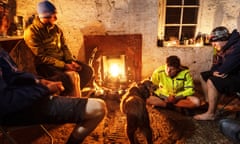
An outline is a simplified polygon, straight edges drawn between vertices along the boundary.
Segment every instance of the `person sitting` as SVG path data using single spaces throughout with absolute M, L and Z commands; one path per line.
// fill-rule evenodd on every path
M 69 138 L 66 143 L 69 144 L 77 144 L 82 142 L 98 125 L 102 121 L 105 116 L 106 112 L 106 105 L 104 101 L 100 99 L 94 98 L 86 98 L 66 97 L 58 96 L 59 93 L 64 90 L 63 83 L 58 81 L 54 82 L 47 80 L 37 78 L 34 74 L 30 73 L 19 71 L 16 65 L 11 58 L 7 52 L 0 46 L 0 114 L 0 124 L 6 126 L 22 126 L 40 124 L 57 124 L 74 123 L 76 124 Z
M 69 71 L 73 71 L 78 73 L 80 77 L 80 89 L 83 89 L 92 79 L 93 73 L 93 69 L 89 65 L 79 61 L 74 58 L 72 54 L 65 41 L 64 37 L 63 32 L 56 23 L 57 19 L 57 14 L 56 8 L 53 3 L 44 0 L 38 3 L 37 7 L 37 11 L 38 15 L 34 19 L 32 24 L 27 27 L 24 33 L 24 39 L 27 45 L 31 50 L 36 58 L 35 62 L 36 68 L 37 73 L 42 76 L 48 79 L 55 81 L 62 81 L 65 88 L 65 93 L 69 93 L 73 88 L 71 79 L 68 75 Z
M 178 57 L 174 55 L 167 57 L 166 64 L 161 66 L 154 71 L 151 77 L 152 82 L 160 87 L 153 93 L 156 95 L 151 96 L 147 99 L 147 103 L 154 106 L 166 107 L 170 108 L 174 106 L 175 107 L 191 109 L 195 108 L 199 106 L 200 106 L 200 100 L 198 97 L 194 96 L 194 92 L 195 93 L 193 80 L 187 67 L 181 65 L 179 57 Z
M 228 29 L 224 26 L 220 26 L 213 29 L 210 36 L 210 41 L 212 45 L 217 51 L 216 60 L 212 67 L 209 71 L 201 72 L 200 77 L 201 82 L 206 99 L 208 103 L 208 108 L 207 112 L 200 114 L 194 116 L 194 119 L 199 120 L 214 120 L 216 117 L 216 112 L 217 108 L 218 100 L 221 95 L 239 91 L 240 89 L 240 37 L 239 33 L 236 29 L 230 34 Z

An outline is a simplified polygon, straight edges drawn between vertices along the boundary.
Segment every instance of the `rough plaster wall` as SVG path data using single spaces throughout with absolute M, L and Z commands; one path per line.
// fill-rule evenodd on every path
M 158 48 L 156 45 L 158 26 L 158 20 L 159 2 L 160 0 L 51 0 L 56 5 L 58 12 L 58 23 L 63 30 L 68 44 L 74 55 L 81 60 L 84 60 L 84 54 L 83 35 L 108 34 L 132 34 L 139 33 L 143 35 L 142 52 L 142 78 L 149 77 L 154 69 L 165 62 L 166 57 L 173 54 L 177 55 L 181 58 L 183 65 L 188 65 L 195 79 L 198 80 L 199 72 L 206 70 L 211 66 L 212 47 L 204 48 Z M 200 32 L 209 33 L 214 26 L 221 25 L 225 25 L 232 29 L 237 27 L 239 23 L 239 0 L 201 0 L 201 5 L 199 17 L 199 25 L 198 29 Z M 22 15 L 26 19 L 34 13 L 36 12 L 36 6 L 39 0 L 17 0 L 17 15 Z M 221 12 L 224 17 L 221 18 Z
M 199 80 L 199 73 L 202 71 L 208 70 L 210 68 L 212 59 L 213 48 L 209 46 L 207 47 L 199 47 L 195 48 L 191 47 L 179 48 L 178 47 L 172 48 L 158 48 L 154 49 L 154 53 L 153 51 L 148 58 L 148 60 L 144 59 L 142 60 L 148 62 L 147 65 L 151 68 L 157 68 L 160 64 L 164 64 L 166 60 L 166 56 L 167 57 L 171 55 L 176 55 L 181 59 L 181 63 L 186 66 L 188 66 L 192 75 L 195 80 Z M 146 70 L 146 74 L 148 70 L 148 69 L 143 69 L 144 71 Z M 153 70 L 154 69 L 150 70 L 153 71 Z
M 213 28 L 220 25 L 225 26 L 231 31 L 234 29 L 236 29 L 240 30 L 240 20 L 239 22 L 240 14 L 240 1 L 238 0 L 211 0 L 205 1 L 207 0 L 201 0 L 201 4 L 202 6 L 201 11 L 202 9 L 201 15 L 201 19 L 199 20 L 200 26 L 199 31 L 206 33 L 210 33 Z

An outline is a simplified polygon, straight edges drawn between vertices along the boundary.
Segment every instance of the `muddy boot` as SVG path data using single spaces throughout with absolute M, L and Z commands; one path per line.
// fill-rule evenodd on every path
M 220 131 L 227 137 L 231 140 L 237 143 L 240 143 L 240 121 L 235 120 L 231 119 L 222 119 L 222 121 L 221 119 L 219 123 L 220 127 Z

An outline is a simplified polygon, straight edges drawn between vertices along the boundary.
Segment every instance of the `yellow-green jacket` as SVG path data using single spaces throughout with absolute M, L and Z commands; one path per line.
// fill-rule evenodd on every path
M 32 25 L 31 25 L 25 30 L 24 35 L 24 39 L 26 43 L 36 57 L 36 64 L 47 64 L 52 65 L 59 68 L 63 68 L 65 64 L 65 63 L 73 61 L 74 59 L 70 51 L 65 42 L 65 38 L 64 38 L 62 30 L 56 25 L 52 26 L 45 24 L 41 23 L 38 17 L 37 16 L 34 20 Z
M 159 86 L 159 90 L 158 88 L 155 92 L 156 95 L 161 96 L 161 95 L 164 96 L 168 97 L 169 95 L 182 96 L 187 97 L 185 96 L 190 96 L 194 95 L 194 85 L 193 80 L 189 72 L 189 69 L 184 69 L 178 73 L 176 77 L 172 78 L 166 75 L 165 70 L 165 66 L 167 65 L 163 65 L 156 69 L 153 73 L 151 79 L 153 83 Z

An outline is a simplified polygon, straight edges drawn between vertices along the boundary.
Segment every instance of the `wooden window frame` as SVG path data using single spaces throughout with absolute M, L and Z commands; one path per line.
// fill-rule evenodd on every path
M 193 26 L 195 27 L 194 38 L 197 35 L 199 22 L 200 13 L 201 9 L 200 8 L 201 0 L 199 0 L 199 4 L 197 5 L 183 5 L 184 0 L 180 0 L 182 1 L 182 5 L 165 5 L 167 4 L 167 0 L 159 0 L 159 21 L 158 26 L 159 24 L 158 33 L 158 39 L 163 40 L 165 40 L 165 28 L 168 26 L 177 26 L 179 27 L 178 36 L 178 40 L 180 40 L 182 35 L 182 30 L 183 26 Z M 180 22 L 175 24 L 166 24 L 166 9 L 169 8 L 181 8 L 181 15 Z M 197 21 L 194 25 L 193 23 L 185 24 L 182 23 L 183 19 L 183 9 L 186 8 L 196 8 L 198 9 L 197 16 Z

